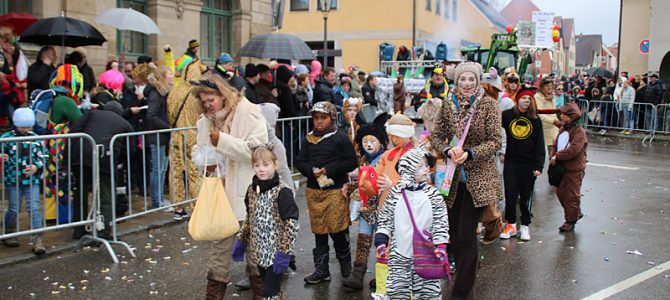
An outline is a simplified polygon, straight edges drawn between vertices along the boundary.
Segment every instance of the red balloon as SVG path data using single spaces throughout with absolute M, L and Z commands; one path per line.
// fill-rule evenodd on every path
M 507 25 L 506 29 L 507 33 L 512 33 L 513 29 L 514 28 L 510 25 Z
M 553 42 L 558 43 L 560 41 L 560 37 L 558 36 L 554 37 L 553 38 Z
M 560 26 L 557 24 L 556 23 L 553 27 L 554 30 L 560 30 Z

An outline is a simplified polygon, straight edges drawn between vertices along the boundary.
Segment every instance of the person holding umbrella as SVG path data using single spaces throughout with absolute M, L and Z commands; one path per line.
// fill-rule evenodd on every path
M 28 83 L 27 87 L 28 91 L 28 95 L 31 95 L 34 90 L 39 89 L 49 89 L 49 78 L 56 69 L 54 65 L 56 61 L 56 54 L 55 49 L 51 46 L 44 46 L 39 50 L 36 62 L 31 65 L 28 70 Z

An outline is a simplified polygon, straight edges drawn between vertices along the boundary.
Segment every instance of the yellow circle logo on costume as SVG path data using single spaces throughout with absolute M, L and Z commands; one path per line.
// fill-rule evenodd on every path
M 515 139 L 523 140 L 527 138 L 532 134 L 533 130 L 532 124 L 531 124 L 530 120 L 525 117 L 519 117 L 514 119 L 510 125 L 510 131 Z

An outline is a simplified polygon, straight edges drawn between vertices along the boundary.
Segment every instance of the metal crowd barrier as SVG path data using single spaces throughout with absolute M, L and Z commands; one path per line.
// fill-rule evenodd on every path
M 592 128 L 610 130 L 628 130 L 651 133 L 655 131 L 656 123 L 656 107 L 648 103 L 636 103 L 628 104 L 630 110 L 626 105 L 622 105 L 616 102 L 611 101 L 593 100 L 588 100 L 588 111 L 584 111 L 588 118 L 587 128 Z
M 125 149 L 125 157 L 118 157 L 112 151 L 109 168 L 118 172 L 112 172 L 111 180 L 112 206 L 116 207 L 119 194 L 126 197 L 121 201 L 128 201 L 128 207 L 127 214 L 120 216 L 114 211 L 111 224 L 113 240 L 118 241 L 118 223 L 157 212 L 164 212 L 171 207 L 176 207 L 195 201 L 195 199 L 188 196 L 193 193 L 189 189 L 189 174 L 183 174 L 185 192 L 183 196 L 176 194 L 175 187 L 178 179 L 177 172 L 187 171 L 192 164 L 190 157 L 191 148 L 187 144 L 187 135 L 191 132 L 195 135 L 196 127 L 180 128 L 119 134 L 114 136 L 110 141 L 109 149 L 121 147 Z M 166 169 L 164 178 L 158 181 L 168 182 L 170 187 L 169 193 L 171 200 L 167 200 L 164 188 L 164 184 L 159 187 L 159 193 L 163 201 L 157 207 L 153 207 L 150 186 L 147 176 L 151 174 L 153 166 L 148 164 L 147 154 L 151 151 L 149 146 L 146 142 L 146 137 L 156 135 L 156 144 L 160 145 L 160 134 L 170 133 L 170 145 L 166 147 L 168 157 L 162 163 L 160 158 L 156 164 L 157 170 Z M 173 152 L 177 137 L 181 137 L 181 152 L 177 155 Z M 133 189 L 133 183 L 137 183 L 136 176 L 142 176 L 139 180 L 141 192 L 134 194 Z M 184 169 L 177 170 L 174 156 L 180 156 Z M 134 206 L 137 202 L 139 196 L 140 209 L 136 210 Z M 134 256 L 132 249 L 122 242 L 118 242 L 126 245 L 129 252 Z M 133 171 L 133 167 L 140 168 Z M 133 151 L 134 146 L 138 151 Z M 164 163 L 168 165 L 160 165 Z
M 105 225 L 99 209 L 99 147 L 91 136 L 81 133 L 68 134 L 33 136 L 20 136 L 0 139 L 0 144 L 3 190 L 1 198 L 1 206 L 3 214 L 2 230 L 0 234 L 0 240 L 30 235 L 38 235 L 63 229 L 83 226 L 89 233 L 79 238 L 78 249 L 87 240 L 102 243 L 116 264 L 118 259 L 110 244 L 116 243 L 98 237 L 98 230 L 103 230 Z M 87 181 L 91 183 L 90 190 L 92 195 L 90 211 L 82 209 L 89 200 Z M 38 167 L 37 173 L 27 178 L 27 167 L 32 165 Z M 25 201 L 29 219 L 21 218 L 21 206 Z M 47 217 L 51 210 L 47 210 L 47 204 L 55 211 L 55 216 Z M 27 162 L 23 164 L 20 159 L 28 154 Z M 35 183 L 32 178 L 36 176 L 40 183 Z M 40 212 L 36 217 L 35 209 Z M 90 152 L 84 150 L 86 145 Z M 39 195 L 30 197 L 36 193 Z
M 276 131 L 279 138 L 282 142 L 286 150 L 287 162 L 292 172 L 293 177 L 299 175 L 300 173 L 292 168 L 306 136 L 312 128 L 311 116 L 302 116 L 300 117 L 287 118 L 279 119 L 277 122 Z

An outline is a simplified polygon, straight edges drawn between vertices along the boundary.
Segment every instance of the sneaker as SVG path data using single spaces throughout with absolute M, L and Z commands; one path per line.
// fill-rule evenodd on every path
M 173 219 L 179 221 L 183 220 L 188 214 L 183 208 L 179 208 L 174 210 L 174 214 Z
M 36 256 L 37 255 L 42 255 L 46 253 L 46 249 L 39 235 L 33 235 L 31 238 L 32 244 L 33 242 L 33 247 L 32 249 Z
M 529 227 L 525 225 L 521 225 L 520 228 L 519 232 L 520 234 L 520 239 L 523 241 L 528 241 L 531 239 L 529 231 Z
M 168 206 L 162 211 L 167 212 L 173 212 L 175 211 L 174 207 L 170 206 Z
M 517 235 L 516 223 L 511 224 L 507 223 L 505 228 L 503 232 L 500 234 L 500 238 L 503 239 L 508 239 Z
M 20 244 L 17 238 L 16 237 L 13 237 L 2 240 L 2 241 L 4 244 L 4 245 L 11 248 L 15 248 L 20 246 Z
M 626 135 L 631 135 L 632 133 L 632 131 L 628 130 L 630 131 L 626 131 L 625 134 Z
M 606 134 L 608 132 L 604 129 L 603 129 L 599 131 L 599 134 L 602 135 Z

